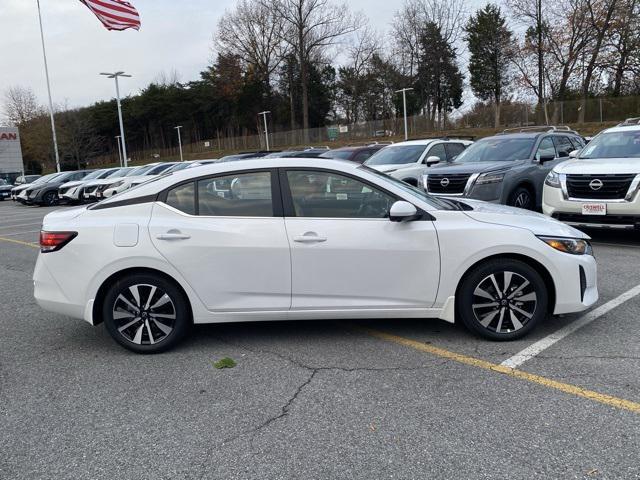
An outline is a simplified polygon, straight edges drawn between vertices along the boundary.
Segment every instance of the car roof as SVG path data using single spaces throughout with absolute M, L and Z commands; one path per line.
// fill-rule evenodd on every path
M 384 147 L 387 148 L 395 148 L 393 147 L 412 145 L 425 146 L 430 144 L 434 142 L 453 142 L 457 143 L 470 144 L 474 142 L 468 138 L 444 137 L 438 137 L 436 138 L 430 138 L 409 140 L 391 144 Z

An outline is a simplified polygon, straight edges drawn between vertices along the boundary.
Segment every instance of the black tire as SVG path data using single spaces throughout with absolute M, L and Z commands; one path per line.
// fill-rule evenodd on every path
M 107 330 L 114 340 L 126 349 L 143 354 L 159 353 L 174 347 L 187 333 L 191 324 L 191 316 L 187 298 L 173 282 L 159 275 L 149 274 L 132 274 L 120 279 L 111 286 L 106 294 L 102 308 L 103 319 Z M 135 291 L 137 291 L 137 303 Z
M 507 205 L 528 210 L 535 210 L 535 196 L 533 192 L 528 188 L 524 186 L 519 186 L 511 193 L 507 201 Z
M 521 338 L 533 330 L 546 315 L 549 295 L 543 279 L 535 269 L 522 261 L 511 259 L 496 259 L 487 261 L 475 267 L 464 277 L 456 296 L 456 309 L 457 317 L 471 332 L 491 340 L 506 341 Z
M 42 198 L 41 205 L 44 206 L 53 206 L 57 204 L 58 203 L 58 199 L 57 192 L 55 191 L 49 191 L 44 194 Z

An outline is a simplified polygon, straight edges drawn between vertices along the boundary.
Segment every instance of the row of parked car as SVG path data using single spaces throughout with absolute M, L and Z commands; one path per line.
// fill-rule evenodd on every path
M 437 197 L 464 197 L 539 211 L 576 226 L 596 226 L 618 228 L 640 228 L 640 119 L 634 118 L 602 132 L 591 140 L 565 126 L 547 126 L 510 129 L 474 142 L 472 137 L 440 137 L 419 139 L 396 143 L 386 142 L 338 148 L 314 147 L 278 152 L 248 152 L 209 160 L 155 163 L 139 167 L 117 168 L 64 172 L 37 178 L 20 176 L 16 186 L 0 186 L 0 198 L 8 197 L 25 204 L 53 205 L 60 202 L 77 203 L 98 201 L 147 181 L 161 174 L 214 162 L 228 162 L 254 158 L 328 158 L 352 161 L 394 177 Z

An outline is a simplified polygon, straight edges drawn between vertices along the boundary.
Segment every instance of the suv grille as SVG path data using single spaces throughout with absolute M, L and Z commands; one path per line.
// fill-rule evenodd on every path
M 471 175 L 469 174 L 448 174 L 450 175 L 442 174 L 428 174 L 427 183 L 428 190 L 430 193 L 451 194 L 461 194 L 463 193 L 468 180 Z
M 600 175 L 572 174 L 566 176 L 568 194 L 571 198 L 594 199 L 624 199 L 631 184 L 636 174 L 606 174 Z

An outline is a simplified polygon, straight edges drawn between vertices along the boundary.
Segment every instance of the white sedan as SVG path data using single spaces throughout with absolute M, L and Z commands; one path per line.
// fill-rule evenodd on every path
M 85 320 L 93 326 L 103 322 L 111 335 L 120 345 L 139 353 L 161 352 L 176 344 L 194 323 L 272 320 L 435 317 L 451 322 L 458 320 L 475 333 L 494 340 L 513 340 L 527 334 L 547 315 L 582 311 L 597 301 L 596 265 L 587 236 L 571 227 L 532 212 L 469 200 L 441 200 L 369 168 L 343 161 L 293 158 L 289 159 L 262 159 L 214 164 L 168 174 L 92 206 L 53 212 L 44 218 L 40 252 L 34 273 L 35 299 L 46 310 Z

